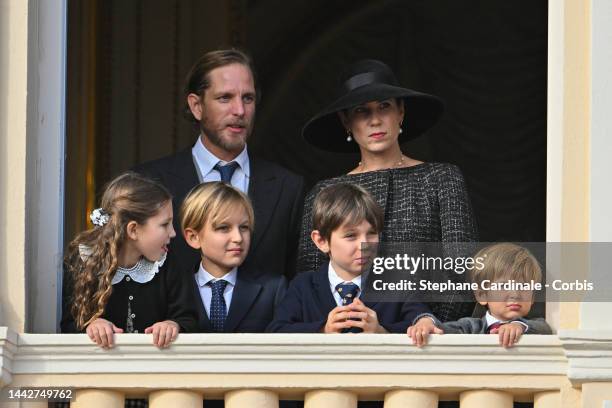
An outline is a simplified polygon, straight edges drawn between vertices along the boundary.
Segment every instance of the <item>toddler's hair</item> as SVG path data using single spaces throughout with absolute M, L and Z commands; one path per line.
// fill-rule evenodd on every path
M 542 277 L 542 273 L 541 268 L 537 260 L 528 249 L 512 243 L 496 243 L 481 249 L 474 257 L 473 259 L 482 258 L 484 266 L 481 270 L 475 267 L 470 270 L 470 275 L 471 281 L 476 283 L 480 286 L 483 280 L 489 280 L 492 282 L 505 282 L 511 280 L 518 282 L 529 282 L 532 280 L 537 283 L 541 281 Z

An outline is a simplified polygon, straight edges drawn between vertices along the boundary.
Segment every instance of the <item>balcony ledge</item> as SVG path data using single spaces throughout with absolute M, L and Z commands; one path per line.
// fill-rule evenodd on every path
M 403 335 L 244 334 L 182 334 L 168 349 L 160 350 L 151 344 L 151 335 L 140 334 L 116 335 L 116 347 L 110 350 L 99 349 L 83 334 L 17 334 L 6 328 L 0 328 L 0 387 L 9 384 L 32 384 L 32 379 L 41 384 L 101 384 L 91 379 L 104 374 L 107 386 L 118 387 L 127 376 L 138 379 L 146 387 L 160 387 L 169 373 L 186 386 L 226 387 L 230 384 L 243 384 L 247 375 L 250 386 L 271 386 L 281 380 L 297 388 L 304 377 L 317 378 L 318 386 L 325 385 L 329 378 L 340 378 L 351 373 L 351 385 L 361 387 L 394 387 L 408 382 L 422 386 L 467 387 L 471 384 L 502 384 L 510 379 L 520 388 L 527 389 L 534 386 L 531 382 L 535 375 L 547 384 L 543 389 L 553 388 L 566 377 L 578 388 L 585 382 L 612 381 L 612 332 L 594 331 L 560 331 L 558 335 L 544 336 L 524 336 L 514 348 L 506 349 L 499 346 L 497 336 L 479 335 L 432 335 L 428 346 L 418 349 Z M 433 376 L 446 379 L 432 382 Z
M 573 385 L 579 385 L 589 382 L 612 382 L 612 332 L 607 330 L 561 330 L 558 335 L 560 341 L 563 345 L 568 362 L 568 370 L 567 374 Z
M 524 336 L 518 345 L 510 349 L 500 347 L 496 336 L 470 335 L 436 335 L 431 337 L 428 346 L 419 349 L 411 344 L 408 336 L 371 334 L 361 335 L 285 334 L 182 334 L 168 349 L 160 350 L 151 344 L 151 335 L 140 334 L 116 335 L 116 347 L 110 350 L 97 348 L 84 334 L 59 335 L 55 334 L 20 334 L 15 344 L 16 335 L 3 336 L 0 331 L 0 345 L 4 339 L 3 355 L 12 374 L 136 373 L 308 373 L 341 374 L 345 373 L 458 374 L 567 374 L 567 362 L 561 342 L 557 336 Z

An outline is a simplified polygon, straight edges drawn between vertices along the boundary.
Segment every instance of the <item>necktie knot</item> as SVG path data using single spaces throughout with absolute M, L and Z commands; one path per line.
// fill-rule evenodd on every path
M 351 304 L 356 297 L 359 291 L 359 287 L 355 283 L 349 282 L 345 282 L 337 285 L 336 290 L 342 299 L 342 304 L 347 305 Z
M 219 280 L 211 281 L 208 282 L 209 286 L 211 286 L 212 292 L 215 293 L 223 293 L 228 283 L 226 280 L 220 279 Z
M 233 161 L 222 166 L 221 162 L 217 163 L 213 168 L 219 172 L 221 177 L 221 181 L 226 183 L 231 184 L 231 179 L 233 174 L 238 166 L 237 162 Z

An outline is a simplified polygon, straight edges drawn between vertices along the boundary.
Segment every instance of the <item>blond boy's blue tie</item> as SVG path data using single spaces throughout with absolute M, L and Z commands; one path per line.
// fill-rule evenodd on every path
M 219 280 L 207 282 L 211 288 L 212 294 L 209 316 L 213 332 L 224 332 L 224 326 L 227 314 L 227 308 L 223 294 L 228 282 L 222 279 Z

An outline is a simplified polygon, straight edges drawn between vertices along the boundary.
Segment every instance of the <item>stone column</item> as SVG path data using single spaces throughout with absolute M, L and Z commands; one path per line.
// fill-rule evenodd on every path
M 76 390 L 74 399 L 70 403 L 71 408 L 124 408 L 124 394 L 118 391 L 98 389 L 82 389 L 80 390 Z
M 225 408 L 240 408 L 244 407 L 257 408 L 279 408 L 279 396 L 274 392 L 266 390 L 233 390 L 225 394 Z
M 560 391 L 550 391 L 546 392 L 541 392 L 534 395 L 534 408 L 556 408 L 561 406 L 561 395 Z
M 178 407 L 185 408 L 202 408 L 203 404 L 203 395 L 194 391 L 184 390 L 158 390 L 149 394 L 149 408 L 155 408 Z
M 385 394 L 384 403 L 384 408 L 437 408 L 439 400 L 437 393 L 432 391 L 420 390 L 393 390 L 395 391 L 390 391 Z
M 492 407 L 499 408 L 513 408 L 513 396 L 503 391 L 493 390 L 474 390 L 472 391 L 465 391 L 460 394 L 460 408 L 488 408 Z
M 357 396 L 354 392 L 339 390 L 316 390 L 307 392 L 305 396 L 305 401 L 304 408 L 327 408 L 331 407 L 338 408 L 357 408 Z

